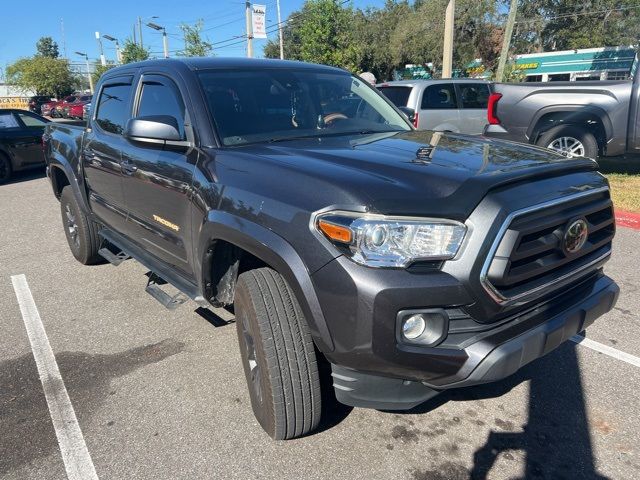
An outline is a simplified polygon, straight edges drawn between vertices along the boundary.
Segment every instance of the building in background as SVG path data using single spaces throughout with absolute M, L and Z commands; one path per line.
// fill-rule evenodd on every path
M 17 89 L 14 87 L 0 82 L 0 108 L 15 108 L 28 110 L 30 97 L 36 95 L 36 92 L 32 91 L 25 91 Z
M 636 50 L 629 46 L 595 48 L 515 55 L 515 68 L 522 71 L 525 76 L 525 81 L 533 82 L 562 81 L 611 80 L 623 80 L 631 78 L 635 72 L 637 60 Z

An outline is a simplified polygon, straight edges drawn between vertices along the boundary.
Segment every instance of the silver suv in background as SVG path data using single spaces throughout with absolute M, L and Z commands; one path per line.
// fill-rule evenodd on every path
M 398 107 L 411 116 L 415 127 L 422 130 L 448 131 L 467 134 L 481 134 L 486 123 L 486 114 L 488 98 L 491 92 L 491 83 L 482 80 L 472 79 L 445 79 L 443 80 L 407 80 L 387 82 L 375 86 Z

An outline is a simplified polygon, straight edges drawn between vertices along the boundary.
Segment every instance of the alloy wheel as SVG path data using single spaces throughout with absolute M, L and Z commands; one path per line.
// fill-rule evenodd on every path
M 556 151 L 568 158 L 581 157 L 585 157 L 585 148 L 582 142 L 577 139 L 573 137 L 568 136 L 564 136 L 555 139 L 546 147 Z
M 256 398 L 261 405 L 263 401 L 261 381 L 261 371 L 257 362 L 255 344 L 247 316 L 242 319 L 242 331 L 246 347 L 247 360 L 249 365 L 251 386 Z
M 66 220 L 67 228 L 69 235 L 75 247 L 79 249 L 79 240 L 78 227 L 75 216 L 71 210 L 70 206 L 67 204 L 65 207 Z

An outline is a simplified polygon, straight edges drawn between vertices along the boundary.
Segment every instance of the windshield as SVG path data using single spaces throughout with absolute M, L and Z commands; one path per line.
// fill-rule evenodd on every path
M 301 69 L 265 69 L 260 71 L 248 70 L 201 71 L 198 75 L 223 144 L 227 146 L 261 142 L 282 141 L 303 137 L 317 137 L 359 133 L 406 131 L 411 129 L 404 117 L 393 109 L 378 93 L 363 81 L 346 73 Z

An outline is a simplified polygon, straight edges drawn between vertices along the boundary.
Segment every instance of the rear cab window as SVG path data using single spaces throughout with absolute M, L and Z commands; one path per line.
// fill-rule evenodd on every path
M 488 84 L 478 83 L 465 83 L 467 82 L 458 84 L 462 106 L 463 109 L 486 109 L 490 93 Z
M 421 110 L 433 110 L 454 109 L 458 108 L 457 98 L 455 88 L 453 83 L 437 83 L 426 87 L 423 93 L 421 104 Z
M 119 135 L 123 134 L 126 123 L 130 117 L 130 102 L 132 91 L 132 86 L 129 79 L 129 83 L 123 82 L 111 82 L 103 86 L 97 104 L 97 108 L 95 122 L 103 131 L 113 134 Z
M 45 121 L 37 117 L 26 112 L 21 112 L 17 114 L 20 119 L 27 128 L 41 128 L 47 125 Z
M 21 128 L 18 121 L 12 112 L 4 112 L 0 111 L 0 130 L 13 129 Z
M 412 86 L 381 86 L 377 89 L 386 96 L 395 106 L 400 107 L 407 107 L 409 98 L 412 90 Z

